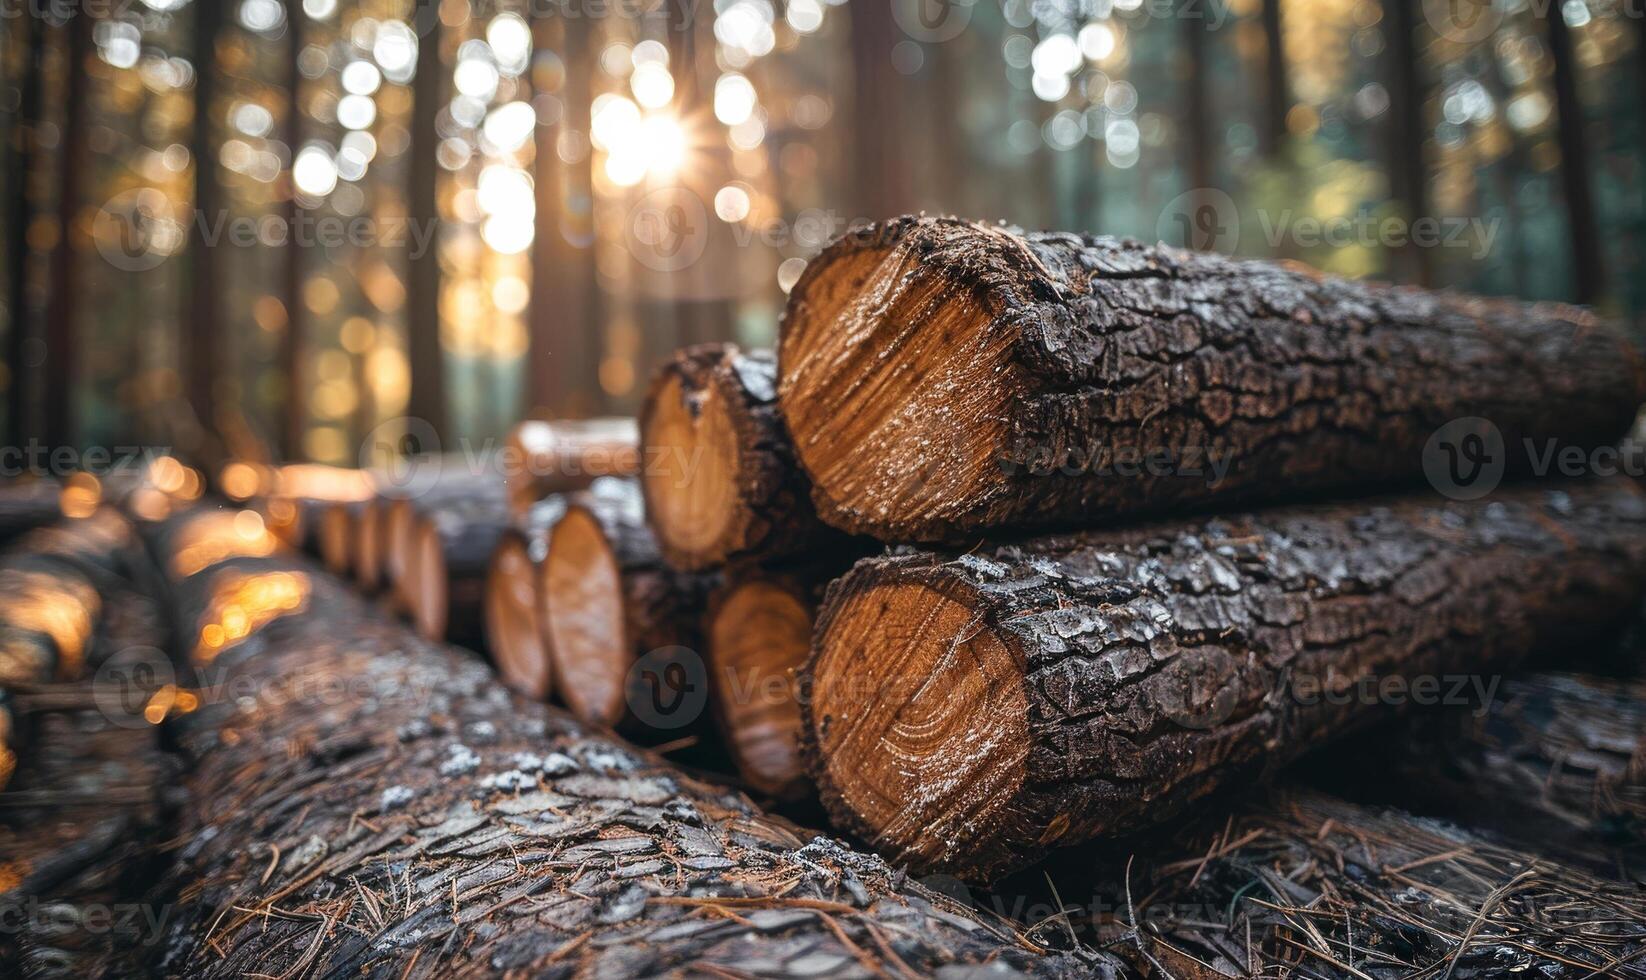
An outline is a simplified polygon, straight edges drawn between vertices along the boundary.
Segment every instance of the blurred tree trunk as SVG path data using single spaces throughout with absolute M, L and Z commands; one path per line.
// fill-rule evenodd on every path
M 899 92 L 910 83 L 893 69 L 892 50 L 902 35 L 886 2 L 854 3 L 849 10 L 853 82 L 853 172 L 855 195 L 863 217 L 879 220 L 911 210 L 911 201 L 903 165 L 908 149 L 903 138 Z
M 1209 22 L 1202 17 L 1192 16 L 1196 8 L 1185 6 L 1179 17 L 1187 68 L 1186 75 L 1185 124 L 1187 131 L 1187 172 L 1192 198 L 1190 214 L 1197 218 L 1209 203 L 1208 193 L 1214 186 L 1213 141 L 1210 129 L 1210 71 L 1208 47 Z M 1217 227 L 1215 223 L 1208 228 L 1195 219 L 1190 224 L 1188 240 L 1183 243 L 1191 249 L 1206 250 L 1213 248 Z
M 92 16 L 85 10 L 76 10 L 65 26 L 67 47 L 65 62 L 65 108 L 62 142 L 61 179 L 58 206 L 58 236 L 52 260 L 51 293 L 46 324 L 46 354 L 43 375 L 44 398 L 43 413 L 44 443 L 53 447 L 73 445 L 76 437 L 73 390 L 79 353 L 77 312 L 81 280 L 77 259 L 84 178 L 87 156 L 85 101 L 89 97 L 85 62 L 92 48 Z
M 286 321 L 280 355 L 283 397 L 280 415 L 279 443 L 282 457 L 289 461 L 304 458 L 303 439 L 306 422 L 306 404 L 304 380 L 304 362 L 307 357 L 305 319 L 302 298 L 302 250 L 296 239 L 295 230 L 300 216 L 295 181 L 288 169 L 284 215 L 287 221 L 287 240 L 284 251 L 283 286 Z M 297 65 L 303 46 L 303 13 L 301 0 L 286 0 L 287 36 L 287 55 L 289 74 L 283 138 L 290 150 L 294 162 L 300 149 L 302 137 L 302 74 Z
M 418 12 L 420 34 L 414 81 L 410 139 L 409 184 L 409 216 L 420 228 L 433 230 L 425 250 L 409 254 L 408 281 L 407 347 L 410 372 L 410 390 L 406 414 L 427 424 L 442 439 L 447 434 L 448 407 L 440 329 L 441 272 L 439 262 L 439 228 L 437 151 L 440 140 L 436 125 L 438 113 L 445 103 L 446 86 L 440 50 L 443 33 L 440 22 L 431 5 Z M 434 447 L 409 446 L 411 452 L 425 451 Z
M 600 306 L 594 255 L 592 155 L 588 139 L 590 124 L 590 78 L 596 55 L 589 18 L 540 16 L 533 25 L 539 46 L 559 53 L 565 76 L 559 92 L 563 112 L 557 124 L 536 129 L 536 225 L 533 253 L 533 282 L 530 312 L 529 408 L 542 409 L 556 416 L 585 416 L 599 413 L 605 402 L 598 382 Z
M 1552 79 L 1558 119 L 1557 136 L 1560 148 L 1561 176 L 1571 241 L 1574 278 L 1574 300 L 1591 305 L 1598 301 L 1604 288 L 1604 274 L 1591 193 L 1582 110 L 1577 90 L 1576 66 L 1572 39 L 1558 3 L 1545 8 L 1542 16 L 1547 25 L 1547 39 L 1553 63 Z
M 34 413 L 36 386 L 32 372 L 24 369 L 28 341 L 32 335 L 34 301 L 29 281 L 29 230 L 35 218 L 34 198 L 31 192 L 38 158 L 38 126 L 43 107 L 44 31 L 40 17 L 24 17 L 18 26 L 24 58 L 21 68 L 19 108 L 9 127 L 7 187 L 10 197 L 6 218 L 6 233 L 9 288 L 6 363 L 10 369 L 7 387 L 7 443 L 19 448 L 38 435 Z
M 1388 165 L 1391 191 L 1408 222 L 1415 222 L 1426 215 L 1428 210 L 1425 160 L 1426 128 L 1423 114 L 1426 92 L 1416 45 L 1417 14 L 1416 5 L 1421 0 L 1387 0 L 1388 46 L 1384 56 L 1386 84 L 1390 95 L 1390 115 L 1387 144 L 1389 149 Z M 1408 235 L 1406 243 L 1394 256 L 1390 273 L 1393 280 L 1427 286 L 1433 285 L 1432 256 Z
M 182 351 L 184 392 L 199 430 L 194 437 L 195 444 L 181 447 L 196 452 L 203 461 L 211 462 L 216 454 L 214 429 L 218 422 L 218 379 L 219 359 L 217 337 L 220 324 L 219 281 L 214 245 L 206 240 L 205 230 L 217 228 L 222 204 L 216 179 L 217 145 L 212 136 L 212 110 L 217 82 L 216 43 L 222 22 L 221 6 L 212 2 L 194 4 L 195 83 L 190 143 L 193 168 L 193 213 L 188 216 L 189 277 Z
M 1281 0 L 1262 0 L 1260 17 L 1265 40 L 1266 71 L 1265 76 L 1266 91 L 1263 108 L 1262 149 L 1265 156 L 1272 158 L 1278 155 L 1284 145 L 1287 133 L 1286 116 L 1290 107 L 1290 93 L 1282 26 Z

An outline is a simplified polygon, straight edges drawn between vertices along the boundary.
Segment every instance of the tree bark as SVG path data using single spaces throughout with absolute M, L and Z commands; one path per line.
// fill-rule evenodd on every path
M 1427 446 L 1439 426 L 1459 418 L 1484 417 L 1504 439 L 1490 464 L 1514 472 L 1530 471 L 1551 440 L 1588 449 L 1624 433 L 1643 397 L 1642 358 L 1622 333 L 1581 309 L 1456 296 L 1335 279 L 1290 267 L 1058 233 L 1025 233 L 951 219 L 901 218 L 843 238 L 810 263 L 791 294 L 780 345 L 779 404 L 824 521 L 886 540 L 966 541 L 984 528 L 1080 525 L 1141 512 L 1408 480 L 1445 463 L 1444 446 Z
M 1130 904 L 1123 898 L 1116 916 L 1126 925 L 1117 949 L 1150 975 L 1211 980 L 1218 977 L 1355 977 L 1372 980 L 1427 976 L 1472 980 L 1520 975 L 1524 970 L 1560 980 L 1603 975 L 1631 976 L 1646 951 L 1646 896 L 1630 885 L 1597 877 L 1496 844 L 1450 825 L 1296 790 L 1244 805 L 1229 818 L 1207 823 L 1191 836 L 1179 836 L 1169 851 L 1185 859 L 1164 862 L 1147 853 L 1128 876 Z
M 1154 824 L 1218 789 L 1257 777 L 1320 744 L 1399 709 L 1387 688 L 1502 671 L 1545 644 L 1575 645 L 1632 614 L 1646 583 L 1646 499 L 1632 480 L 1618 479 L 1503 490 L 1488 501 L 1455 502 L 1423 496 L 1195 519 L 1124 530 L 1051 536 L 951 555 L 919 552 L 865 560 L 832 587 L 817 624 L 804 707 L 814 777 L 833 817 L 911 865 L 981 879 L 1023 863 L 1039 850 Z
M 617 417 L 582 420 L 524 420 L 510 430 L 502 466 L 512 513 L 522 517 L 533 504 L 550 496 L 586 488 L 596 479 L 603 476 L 629 477 L 640 471 L 639 432 L 633 419 Z
M 840 564 L 826 563 L 779 571 L 744 565 L 729 574 L 729 580 L 712 593 L 704 631 L 716 718 L 725 742 L 743 782 L 757 792 L 781 800 L 801 799 L 815 793 L 800 754 L 802 728 L 800 673 L 808 656 L 817 609 L 829 582 L 845 570 Z
M 483 665 L 381 620 L 327 578 L 291 559 L 259 559 L 264 573 L 302 581 L 306 599 L 206 663 L 221 688 L 257 692 L 256 698 L 225 698 L 179 720 L 179 745 L 192 760 L 183 847 L 166 885 L 176 904 L 157 969 L 166 974 L 217 978 L 304 969 L 315 975 L 452 976 L 539 975 L 597 976 L 849 973 L 944 975 L 997 962 L 1028 976 L 1118 976 L 1120 965 L 1102 953 L 1046 954 L 1025 944 L 1012 926 L 936 894 L 869 857 L 760 813 L 742 797 L 697 781 L 553 709 L 508 695 Z M 251 568 L 243 559 L 174 584 L 177 618 L 193 634 L 211 625 L 221 592 L 239 597 Z
M 543 603 L 538 589 L 551 529 L 565 512 L 565 497 L 557 495 L 538 502 L 506 531 L 493 554 L 488 568 L 485 599 L 486 635 L 488 646 L 501 677 L 512 689 L 533 700 L 546 701 L 552 691 L 553 673 L 541 612 Z
M 699 344 L 679 352 L 660 370 L 648 393 L 641 417 L 641 442 L 647 458 L 641 482 L 650 522 L 665 560 L 678 569 L 695 570 L 717 566 L 738 557 L 776 559 L 838 544 L 841 536 L 820 522 L 811 503 L 809 483 L 794 461 L 793 449 L 776 407 L 776 359 L 770 351 L 743 351 L 733 344 Z
M 590 490 L 569 496 L 566 511 L 550 532 L 540 585 L 544 625 L 557 689 L 566 704 L 578 718 L 635 731 L 669 732 L 696 723 L 707 701 L 707 681 L 701 659 L 701 625 L 708 593 L 717 580 L 712 574 L 676 572 L 664 563 L 644 516 L 640 490 L 635 480 L 599 480 Z
M 1505 680 L 1485 703 L 1422 713 L 1398 732 L 1380 728 L 1317 760 L 1327 779 L 1346 795 L 1373 790 L 1370 798 L 1484 828 L 1537 853 L 1614 876 L 1646 883 L 1646 683 L 1575 674 L 1538 673 Z

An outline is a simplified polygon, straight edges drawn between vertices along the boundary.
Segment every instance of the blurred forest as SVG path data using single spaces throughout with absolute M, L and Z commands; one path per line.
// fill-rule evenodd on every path
M 723 338 L 769 344 L 788 288 L 820 245 L 853 223 L 918 209 L 1307 261 L 1335 273 L 1591 304 L 1639 325 L 1646 314 L 1646 18 L 1635 0 L 352 0 L 0 0 L 0 196 L 4 233 L 0 286 L 6 445 L 165 445 L 176 449 L 352 464 L 399 437 L 408 416 L 446 445 L 497 438 L 526 412 L 571 416 L 632 412 L 653 366 L 683 342 Z

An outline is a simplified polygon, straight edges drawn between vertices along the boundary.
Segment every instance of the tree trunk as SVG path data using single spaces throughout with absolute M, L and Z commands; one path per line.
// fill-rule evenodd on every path
M 951 219 L 903 218 L 845 237 L 812 261 L 791 294 L 780 349 L 779 403 L 824 521 L 886 540 L 967 540 L 982 529 L 1080 524 L 1148 511 L 1414 479 L 1427 470 L 1438 484 L 1447 475 L 1445 454 L 1499 432 L 1505 449 L 1469 454 L 1453 478 L 1466 491 L 1485 490 L 1490 474 L 1531 470 L 1554 438 L 1587 449 L 1624 433 L 1644 395 L 1642 358 L 1622 333 L 1578 308 L 1479 299 L 1328 278 L 1295 268 L 1058 233 L 1024 233 Z M 1427 447 L 1438 426 L 1472 416 L 1481 432 Z
M 1295 791 L 1256 801 L 1168 845 L 1183 860 L 1163 861 L 1146 852 L 1128 876 L 1129 894 L 1118 902 L 1115 916 L 1125 927 L 1118 949 L 1149 975 L 1208 980 L 1218 977 L 1351 977 L 1378 980 L 1425 976 L 1472 980 L 1534 974 L 1559 980 L 1598 976 L 1636 976 L 1646 949 L 1646 896 L 1631 885 L 1605 880 L 1495 844 L 1447 824 Z
M 571 976 L 845 974 L 937 975 L 996 962 L 1031 976 L 1117 976 L 1121 966 L 1102 953 L 1046 954 L 1027 945 L 1009 924 L 924 888 L 881 862 L 759 813 L 745 798 L 699 782 L 546 706 L 509 696 L 483 665 L 380 620 L 334 583 L 296 561 L 262 559 L 259 573 L 243 560 L 174 584 L 178 619 L 190 634 L 204 631 L 225 594 L 238 603 L 251 575 L 281 575 L 301 585 L 302 602 L 252 631 L 258 642 L 223 651 L 206 663 L 218 689 L 259 692 L 259 699 L 225 698 L 179 720 L 180 747 L 193 759 L 182 849 L 166 885 L 176 902 L 157 970 L 167 975 L 223 977 L 305 971 L 313 975 L 472 976 L 565 974 Z
M 990 877 L 1051 846 L 1145 827 L 1224 787 L 1251 779 L 1408 702 L 1388 693 L 1508 668 L 1547 642 L 1572 650 L 1594 631 L 1622 624 L 1646 586 L 1646 498 L 1632 480 L 1621 479 L 1499 491 L 1488 501 L 1461 503 L 1425 496 L 1201 518 L 1135 529 L 1052 536 L 951 555 L 918 552 L 865 560 L 831 588 L 814 637 L 805 730 L 824 803 L 838 822 L 879 843 L 898 861 L 970 877 Z
M 584 489 L 601 476 L 632 476 L 640 470 L 638 430 L 632 418 L 603 418 L 586 420 L 528 420 L 518 423 L 509 433 L 503 466 L 511 511 L 517 516 L 524 516 L 534 503 L 555 494 Z
M 425 248 L 409 252 L 406 338 L 411 384 L 405 413 L 412 419 L 421 421 L 439 438 L 448 436 L 449 411 L 439 313 L 441 294 L 439 179 L 436 152 L 441 138 L 438 129 L 439 112 L 447 103 L 447 78 L 440 51 L 444 32 L 434 6 L 415 9 L 419 37 L 410 125 L 408 219 L 430 236 Z M 419 452 L 429 452 L 431 447 L 416 447 Z
M 1490 830 L 1536 852 L 1612 875 L 1646 882 L 1646 683 L 1572 674 L 1539 673 L 1502 681 L 1488 701 L 1420 714 L 1399 732 L 1381 728 L 1319 758 L 1317 765 L 1329 785 L 1347 795 L 1390 802 Z
M 650 522 L 666 562 L 688 571 L 718 566 L 736 557 L 780 558 L 835 544 L 841 536 L 819 522 L 810 501 L 809 485 L 795 463 L 789 438 L 776 409 L 776 358 L 768 351 L 743 352 L 733 344 L 706 344 L 682 350 L 659 372 L 649 391 L 641 417 L 641 441 L 647 457 L 642 483 Z
M 1561 181 L 1567 219 L 1574 280 L 1572 296 L 1577 302 L 1591 304 L 1600 302 L 1605 291 L 1605 274 L 1591 187 L 1583 108 L 1578 90 L 1576 50 L 1570 30 L 1564 19 L 1562 5 L 1544 8 L 1541 17 L 1546 24 L 1548 46 L 1552 65 L 1551 79 L 1556 106 Z
M 801 799 L 814 793 L 800 754 L 803 721 L 800 706 L 799 675 L 809 653 L 817 607 L 830 580 L 845 570 L 838 564 L 823 564 L 781 572 L 746 566 L 731 573 L 730 580 L 711 595 L 705 631 L 711 690 L 723 739 L 744 783 L 760 793 L 782 800 Z
M 416 598 L 410 607 L 411 621 L 424 636 L 483 651 L 483 606 L 486 575 L 490 559 L 511 520 L 500 493 L 455 500 L 419 514 L 408 569 L 408 594 Z
M 564 496 L 553 496 L 537 503 L 505 532 L 493 554 L 488 568 L 485 599 L 486 637 L 493 660 L 504 682 L 520 694 L 538 701 L 546 701 L 552 691 L 553 671 L 542 620 L 539 584 L 550 531 L 566 510 Z
M 635 480 L 600 480 L 590 490 L 569 496 L 566 511 L 550 532 L 540 583 L 545 631 L 557 689 L 566 704 L 578 718 L 632 730 L 673 731 L 697 722 L 707 701 L 707 679 L 700 654 L 701 621 L 715 576 L 674 571 L 662 562 L 654 537 L 645 522 L 640 491 Z

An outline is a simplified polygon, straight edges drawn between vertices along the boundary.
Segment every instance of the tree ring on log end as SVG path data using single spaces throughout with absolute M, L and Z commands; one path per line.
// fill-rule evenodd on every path
M 443 545 L 438 528 L 431 521 L 418 524 L 412 558 L 410 594 L 416 597 L 411 610 L 414 623 L 422 634 L 432 639 L 444 639 L 448 623 L 449 584 Z
M 869 840 L 920 866 L 945 866 L 959 852 L 996 838 L 1027 777 L 1028 702 L 1020 658 L 1001 631 L 981 620 L 977 603 L 916 581 L 881 582 L 842 597 L 817 641 L 808 721 L 819 752 L 820 781 L 833 809 L 843 809 Z
M 642 484 L 654 529 L 674 554 L 703 555 L 711 561 L 723 558 L 728 544 L 740 544 L 729 530 L 734 518 L 743 514 L 736 477 L 741 461 L 736 430 L 724 400 L 712 385 L 696 393 L 687 393 L 679 376 L 671 376 L 664 382 L 643 425 L 648 452 L 653 456 L 642 469 Z
M 625 712 L 625 683 L 632 656 L 625 620 L 623 585 L 619 565 L 598 521 L 584 510 L 574 507 L 557 523 L 551 533 L 541 573 L 543 608 L 552 672 L 564 702 L 577 717 L 614 726 Z
M 999 456 L 1016 387 L 1008 375 L 1015 331 L 998 322 L 992 309 L 1000 300 L 952 271 L 981 261 L 976 228 L 929 226 L 867 246 L 844 240 L 814 260 L 791 296 L 780 351 L 780 404 L 800 462 L 814 484 L 813 499 L 824 519 L 847 530 L 888 529 L 899 539 L 934 540 L 952 536 L 955 523 L 977 508 L 980 495 L 992 499 L 1008 492 L 1010 475 Z
M 809 654 L 813 617 L 807 603 L 787 589 L 766 581 L 753 581 L 735 587 L 717 608 L 709 624 L 709 646 L 713 667 L 712 688 L 726 728 L 726 740 L 745 780 L 756 788 L 777 795 L 790 795 L 802 771 L 798 740 L 804 724 L 795 691 L 796 675 Z
M 546 700 L 550 692 L 552 676 L 551 664 L 543 641 L 536 594 L 536 573 L 524 543 L 517 538 L 505 537 L 499 544 L 490 564 L 484 596 L 487 640 L 501 676 L 510 687 L 535 700 Z

